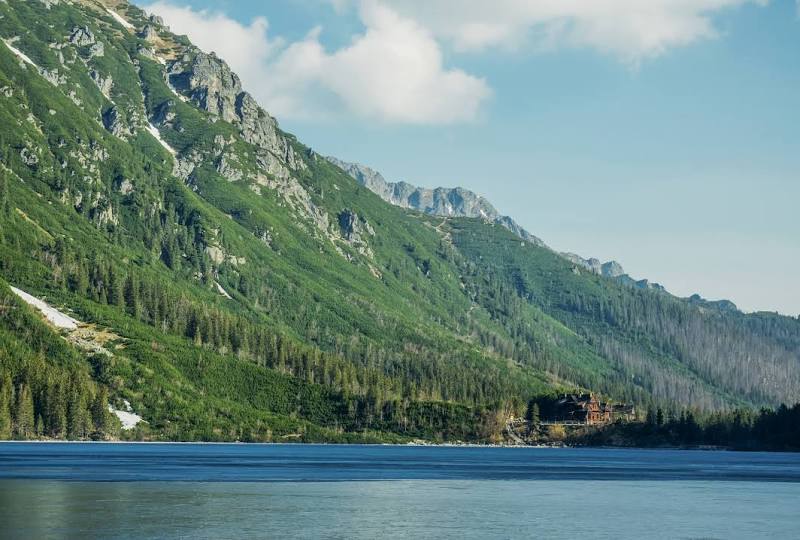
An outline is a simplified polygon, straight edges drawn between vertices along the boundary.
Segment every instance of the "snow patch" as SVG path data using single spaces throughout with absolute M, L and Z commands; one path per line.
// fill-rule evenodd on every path
M 19 289 L 11 287 L 12 291 L 25 302 L 40 311 L 52 325 L 60 329 L 68 330 L 72 331 L 76 330 L 81 323 L 75 319 L 53 308 L 46 303 Z
M 136 28 L 130 23 L 116 12 L 106 7 L 106 11 L 118 22 L 127 29 L 132 30 Z
M 167 151 L 174 156 L 178 153 L 165 141 L 161 137 L 159 130 L 154 126 L 150 123 L 148 123 L 147 130 Z
M 9 50 L 24 62 L 39 69 L 37 65 L 26 55 L 12 45 L 10 40 L 2 39 L 3 42 Z
M 134 413 L 130 404 L 127 400 L 123 400 L 125 410 L 121 410 L 115 409 L 110 403 L 108 406 L 108 410 L 116 416 L 122 424 L 122 430 L 131 430 L 135 428 L 137 424 L 144 421 L 141 416 Z
M 227 299 L 232 299 L 232 298 L 228 293 L 219 283 L 215 281 L 215 284 L 217 289 L 219 293 Z

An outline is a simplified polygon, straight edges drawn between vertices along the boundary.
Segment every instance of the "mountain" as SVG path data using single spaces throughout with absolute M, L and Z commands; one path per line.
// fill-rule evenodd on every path
M 173 34 L 159 19 L 122 0 L 0 2 L 0 325 L 0 437 L 125 438 L 168 440 L 323 441 L 500 440 L 507 417 L 522 415 L 529 399 L 584 389 L 643 407 L 695 408 L 708 411 L 795 401 L 800 389 L 800 320 L 766 313 L 748 314 L 721 309 L 576 269 L 576 264 L 536 242 L 524 242 L 500 220 L 432 215 L 390 204 L 286 131 L 251 96 L 224 60 Z M 450 204 L 455 208 L 490 208 L 476 202 Z
M 573 253 L 566 253 L 560 253 L 564 258 L 577 265 L 596 274 L 611 278 L 615 278 L 626 275 L 624 270 L 618 262 L 614 261 L 603 263 L 599 260 L 595 258 L 586 259 Z
M 698 294 L 694 294 L 688 298 L 688 302 L 695 305 L 727 312 L 734 312 L 738 311 L 737 306 L 729 300 L 721 300 L 713 301 L 703 298 Z
M 411 209 L 431 215 L 446 217 L 461 217 L 476 218 L 499 224 L 533 245 L 544 247 L 544 242 L 524 229 L 510 217 L 501 215 L 489 201 L 469 190 L 460 187 L 450 188 L 439 187 L 434 189 L 418 187 L 405 182 L 389 182 L 377 171 L 362 164 L 346 162 L 329 155 L 326 159 L 347 173 L 361 185 L 369 189 L 387 202 L 402 208 Z
M 475 218 L 500 225 L 507 229 L 525 241 L 539 247 L 547 247 L 544 241 L 528 232 L 511 217 L 501 215 L 488 200 L 463 187 L 447 188 L 440 187 L 433 189 L 417 187 L 406 182 L 388 182 L 380 172 L 361 164 L 343 161 L 330 155 L 326 159 L 347 173 L 361 185 L 367 188 L 390 204 L 436 216 Z M 574 253 L 562 252 L 560 255 L 580 268 L 605 277 L 616 279 L 622 283 L 634 287 L 664 291 L 662 286 L 644 279 L 636 280 L 627 275 L 618 261 L 602 262 L 595 258 L 586 259 Z

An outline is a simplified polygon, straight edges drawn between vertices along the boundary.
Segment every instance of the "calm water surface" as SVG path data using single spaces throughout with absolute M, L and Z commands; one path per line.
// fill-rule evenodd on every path
M 0 443 L 0 538 L 602 538 L 800 538 L 800 454 L 786 454 L 638 450 L 279 445 L 226 445 L 46 444 Z

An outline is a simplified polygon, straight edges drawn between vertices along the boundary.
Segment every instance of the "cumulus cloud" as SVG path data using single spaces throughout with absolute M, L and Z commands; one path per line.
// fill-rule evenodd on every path
M 458 51 L 474 51 L 493 47 L 518 48 L 528 45 L 539 47 L 587 47 L 614 55 L 627 62 L 636 62 L 659 55 L 668 49 L 716 36 L 712 17 L 723 9 L 749 3 L 764 4 L 769 0 L 491 0 L 384 0 L 386 4 L 402 16 L 410 18 L 425 26 L 438 38 L 448 41 Z M 340 8 L 345 0 L 334 0 Z
M 220 13 L 199 11 L 162 1 L 147 6 L 148 10 L 163 17 L 175 33 L 188 35 L 201 49 L 215 52 L 227 61 L 243 80 L 244 84 L 270 112 L 280 117 L 299 117 L 331 113 L 335 108 L 342 108 L 365 118 L 397 123 L 444 124 L 474 120 L 491 92 L 485 81 L 461 70 L 445 67 L 440 45 L 427 29 L 415 21 L 374 0 L 366 0 L 359 5 L 359 15 L 366 29 L 346 46 L 334 51 L 327 51 L 320 41 L 320 28 L 313 29 L 303 40 L 290 43 L 269 37 L 267 19 L 257 18 L 249 25 L 243 25 Z
M 236 64 L 236 69 L 243 72 L 256 71 L 277 51 L 282 44 L 281 40 L 270 41 L 267 36 L 268 22 L 264 17 L 255 18 L 247 27 L 227 17 L 223 14 L 207 11 L 198 11 L 166 2 L 160 1 L 145 7 L 148 11 L 162 16 L 173 32 L 188 35 L 197 46 L 206 51 L 215 51 L 219 56 Z

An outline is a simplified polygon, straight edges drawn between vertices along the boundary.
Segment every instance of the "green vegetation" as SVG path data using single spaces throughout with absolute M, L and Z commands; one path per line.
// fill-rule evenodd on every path
M 507 415 L 518 415 L 530 399 L 577 387 L 595 389 L 617 400 L 649 406 L 694 406 L 705 412 L 788 402 L 800 390 L 800 321 L 775 315 L 714 311 L 656 291 L 640 290 L 578 271 L 552 251 L 524 243 L 504 229 L 478 220 L 430 218 L 390 206 L 288 134 L 274 127 L 269 144 L 209 111 L 206 101 L 185 89 L 179 98 L 168 85 L 167 67 L 153 59 L 147 42 L 124 29 L 89 0 L 82 3 L 0 2 L 0 36 L 15 42 L 43 71 L 25 63 L 0 43 L 0 438 L 134 438 L 156 440 L 332 441 L 499 440 Z M 87 338 L 58 334 L 8 290 L 10 283 L 87 323 Z M 177 72 L 199 54 L 187 41 L 160 28 L 159 52 Z M 121 409 L 126 401 L 147 421 L 125 432 L 105 405 Z M 87 27 L 105 51 L 101 57 L 67 39 L 77 27 Z M 156 123 L 162 138 L 178 152 L 176 158 L 144 128 Z M 118 8 L 140 29 L 146 21 L 141 10 Z M 104 95 L 99 81 L 114 79 Z M 348 231 L 341 216 L 353 217 Z
M 86 361 L 77 353 L 64 346 L 64 342 L 43 323 L 0 280 L 0 404 L 0 439 L 16 438 L 23 439 L 39 437 L 80 439 L 113 436 L 119 428 L 107 408 L 108 398 L 107 390 L 92 380 Z
M 738 409 L 733 411 L 713 413 L 703 413 L 687 411 L 678 414 L 660 409 L 651 410 L 644 422 L 620 423 L 573 436 L 571 443 L 610 446 L 662 447 L 694 447 L 705 446 L 731 448 L 741 450 L 800 451 L 800 403 L 791 408 L 784 406 L 774 409 L 763 409 L 758 412 L 748 409 Z
M 736 311 L 709 310 L 656 290 L 642 290 L 602 277 L 580 272 L 572 264 L 547 251 L 521 244 L 518 239 L 500 227 L 491 227 L 469 220 L 453 221 L 454 243 L 484 277 L 474 294 L 485 297 L 492 315 L 512 330 L 516 340 L 507 344 L 508 350 L 533 350 L 543 340 L 537 335 L 543 323 L 551 327 L 559 349 L 556 355 L 539 354 L 521 360 L 607 394 L 638 403 L 692 405 L 708 411 L 736 405 L 793 403 L 800 380 L 800 326 L 797 319 L 766 313 L 746 315 Z

